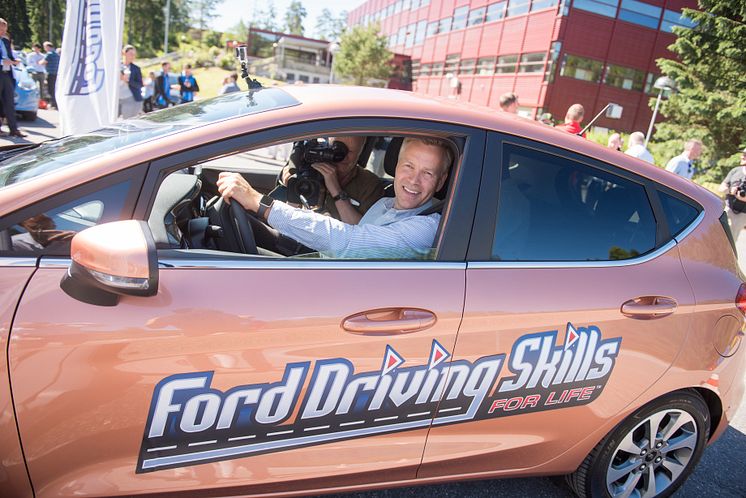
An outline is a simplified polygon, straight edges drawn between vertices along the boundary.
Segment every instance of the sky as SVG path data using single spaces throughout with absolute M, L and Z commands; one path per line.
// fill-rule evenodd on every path
M 218 16 L 210 23 L 213 30 L 224 31 L 238 23 L 242 18 L 247 25 L 252 19 L 252 13 L 261 11 L 267 8 L 269 0 L 223 0 L 223 2 L 217 9 Z M 300 0 L 308 14 L 304 22 L 305 36 L 313 37 L 318 17 L 324 8 L 328 8 L 336 17 L 343 10 L 350 11 L 363 4 L 365 0 L 347 0 L 343 2 L 333 2 L 318 0 Z M 278 24 L 282 24 L 284 20 L 284 15 L 292 0 L 273 0 L 278 19 Z

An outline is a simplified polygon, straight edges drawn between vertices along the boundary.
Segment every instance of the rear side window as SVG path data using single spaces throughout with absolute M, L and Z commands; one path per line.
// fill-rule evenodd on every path
M 655 248 L 656 226 L 654 215 L 644 187 L 629 180 L 568 159 L 506 143 L 504 149 L 497 221 L 492 250 L 492 259 L 503 261 L 605 261 L 631 259 L 648 252 Z
M 667 221 L 671 236 L 677 235 L 693 222 L 700 212 L 689 204 L 668 194 L 659 191 L 658 193 Z

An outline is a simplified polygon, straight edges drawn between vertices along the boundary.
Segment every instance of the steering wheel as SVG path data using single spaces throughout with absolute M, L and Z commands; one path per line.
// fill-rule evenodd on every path
M 248 254 L 258 254 L 258 251 L 252 227 L 246 212 L 240 204 L 235 201 L 228 204 L 220 197 L 215 196 L 208 202 L 206 207 L 210 223 L 222 227 L 224 233 L 223 237 L 216 240 L 218 250 L 223 250 Z

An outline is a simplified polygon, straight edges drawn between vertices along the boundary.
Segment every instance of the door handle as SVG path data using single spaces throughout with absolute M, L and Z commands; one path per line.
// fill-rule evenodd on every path
M 347 332 L 364 335 L 387 335 L 412 333 L 430 328 L 438 321 L 435 314 L 427 310 L 412 308 L 384 308 L 357 313 L 344 319 L 341 326 Z
M 642 296 L 629 300 L 622 304 L 621 309 L 622 314 L 630 318 L 641 319 L 653 319 L 665 317 L 675 312 L 677 308 L 677 303 L 675 299 L 663 296 Z

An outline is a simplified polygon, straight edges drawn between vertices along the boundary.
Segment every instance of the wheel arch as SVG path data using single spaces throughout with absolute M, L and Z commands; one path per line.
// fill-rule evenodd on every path
M 708 440 L 711 439 L 716 432 L 721 422 L 723 414 L 723 407 L 722 402 L 718 394 L 711 390 L 703 387 L 693 387 L 691 389 L 702 397 L 708 408 L 710 416 L 710 428 Z

